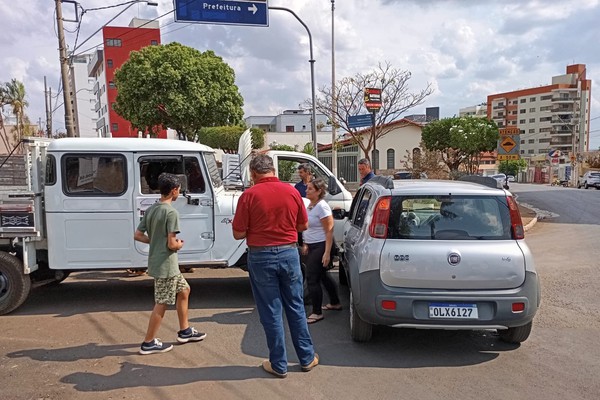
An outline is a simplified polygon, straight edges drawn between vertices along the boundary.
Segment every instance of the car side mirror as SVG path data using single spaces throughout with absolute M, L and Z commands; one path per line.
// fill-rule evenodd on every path
M 328 181 L 328 188 L 329 194 L 334 195 L 335 195 L 341 192 L 341 190 L 334 176 L 329 176 Z
M 333 209 L 332 211 L 332 215 L 334 219 L 338 220 L 342 220 L 348 217 L 349 213 L 344 209 L 338 209 L 340 208 L 336 209 Z

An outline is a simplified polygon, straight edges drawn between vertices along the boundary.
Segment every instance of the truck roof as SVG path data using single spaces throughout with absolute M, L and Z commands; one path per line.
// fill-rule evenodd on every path
M 194 142 L 169 139 L 141 138 L 62 138 L 51 141 L 48 147 L 48 152 L 55 152 L 69 151 L 78 152 L 96 152 L 131 151 L 138 152 L 167 151 L 208 152 L 215 153 L 213 148 Z

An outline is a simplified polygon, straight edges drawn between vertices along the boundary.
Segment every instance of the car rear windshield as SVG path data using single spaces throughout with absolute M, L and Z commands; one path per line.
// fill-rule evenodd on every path
M 506 199 L 502 196 L 449 196 L 392 196 L 390 215 L 388 225 L 388 239 L 450 240 L 505 240 L 511 238 L 511 228 L 510 215 Z

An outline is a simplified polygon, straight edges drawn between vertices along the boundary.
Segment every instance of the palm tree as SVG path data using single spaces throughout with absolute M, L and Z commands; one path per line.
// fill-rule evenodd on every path
M 10 141 L 5 127 L 4 122 L 3 116 L 4 106 L 7 105 L 8 101 L 6 93 L 6 86 L 1 84 L 0 89 L 0 129 L 2 129 L 2 135 L 0 135 L 2 142 L 7 150 L 10 150 Z
M 11 81 L 5 84 L 5 96 L 7 101 L 7 105 L 11 106 L 12 112 L 16 117 L 17 131 L 17 140 L 20 141 L 24 135 L 26 127 L 27 118 L 25 115 L 25 108 L 29 105 L 25 98 L 26 94 L 24 84 L 16 79 L 13 78 Z

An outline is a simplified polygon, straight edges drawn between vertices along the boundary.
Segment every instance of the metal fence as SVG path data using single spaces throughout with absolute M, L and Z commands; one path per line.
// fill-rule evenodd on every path
M 358 182 L 358 169 L 357 164 L 359 157 L 359 149 L 357 144 L 352 146 L 347 146 L 342 148 L 337 151 L 337 164 L 338 178 L 343 178 L 348 182 Z M 331 151 L 324 151 L 319 153 L 318 158 L 324 164 L 331 170 L 332 164 L 332 158 Z

